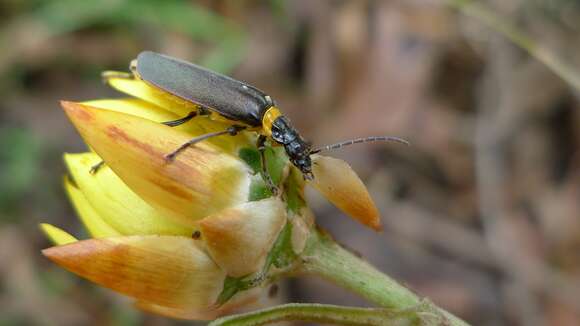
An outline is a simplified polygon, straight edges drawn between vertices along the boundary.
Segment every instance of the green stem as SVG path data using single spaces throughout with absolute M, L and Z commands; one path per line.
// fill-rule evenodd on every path
M 532 56 L 544 64 L 567 83 L 576 89 L 580 91 L 580 76 L 572 65 L 566 63 L 550 50 L 539 45 L 517 28 L 480 3 L 472 0 L 445 0 L 445 3 L 461 12 L 465 15 L 476 19 L 492 29 L 508 38 L 512 42 L 526 51 Z
M 413 312 L 405 310 L 399 311 L 393 311 L 386 309 L 345 307 L 332 305 L 314 304 L 303 304 L 291 303 L 244 314 L 221 318 L 212 322 L 207 326 L 252 326 L 265 325 L 271 323 L 283 321 L 295 321 L 321 323 L 339 325 L 367 326 L 408 325 L 417 324 L 421 321 Z
M 303 264 L 301 273 L 319 276 L 356 293 L 370 301 L 384 308 L 399 310 L 406 309 L 415 309 L 423 305 L 423 312 L 431 314 L 435 313 L 446 319 L 450 325 L 467 325 L 463 320 L 419 297 L 411 291 L 358 257 L 343 248 L 327 235 L 315 233 L 310 240 L 302 256 Z

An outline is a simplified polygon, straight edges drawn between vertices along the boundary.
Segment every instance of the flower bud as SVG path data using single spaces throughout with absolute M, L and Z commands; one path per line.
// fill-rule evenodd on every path
M 366 187 L 357 175 L 347 163 L 339 159 L 319 155 L 313 156 L 313 171 L 315 178 L 308 183 L 322 193 L 326 198 L 344 212 L 361 223 L 372 228 L 378 232 L 382 229 L 379 212 L 370 196 Z
M 195 221 L 224 208 L 243 203 L 247 200 L 249 185 L 249 169 L 242 161 L 204 142 L 199 143 L 178 155 L 174 162 L 169 163 L 163 157 L 191 138 L 188 134 L 149 120 L 122 113 L 99 109 L 72 102 L 62 102 L 63 108 L 84 139 L 118 176 L 138 195 L 157 209 L 182 224 L 193 226 Z
M 179 99 L 137 79 L 117 78 L 117 74 L 109 73 L 104 76 L 111 86 L 137 98 L 133 99 L 99 100 L 82 103 L 62 102 L 63 109 L 93 152 L 64 155 L 69 174 L 64 181 L 65 190 L 92 239 L 80 240 L 53 225 L 42 224 L 41 228 L 56 245 L 42 251 L 45 256 L 75 274 L 135 299 L 136 307 L 162 315 L 187 319 L 210 319 L 262 302 L 267 281 L 287 269 L 292 269 L 303 251 L 314 227 L 313 217 L 304 200 L 305 182 L 299 170 L 291 166 L 282 148 L 266 150 L 268 171 L 280 191 L 275 197 L 264 181 L 261 160 L 255 147 L 256 133 L 242 130 L 237 136 L 224 135 L 205 140 L 187 148 L 171 162 L 164 157 L 192 138 L 212 132 L 225 130 L 232 123 L 210 116 L 200 116 L 180 126 L 170 127 L 161 122 L 179 119 L 198 109 L 196 105 Z M 339 208 L 360 222 L 377 230 L 381 228 L 378 211 L 360 179 L 344 161 L 316 155 L 313 166 L 314 179 L 308 182 Z M 102 160 L 106 164 L 95 173 L 91 173 L 91 168 Z

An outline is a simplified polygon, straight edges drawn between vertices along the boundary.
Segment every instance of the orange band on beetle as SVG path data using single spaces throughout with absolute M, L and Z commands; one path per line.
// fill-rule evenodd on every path
M 272 124 L 276 119 L 282 115 L 282 114 L 277 107 L 271 106 L 265 113 L 262 119 L 262 127 L 263 129 L 262 134 L 266 136 L 271 136 L 271 130 Z

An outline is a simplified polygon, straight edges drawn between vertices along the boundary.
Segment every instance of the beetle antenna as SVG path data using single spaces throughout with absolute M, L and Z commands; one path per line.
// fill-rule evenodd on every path
M 377 141 L 389 141 L 398 142 L 409 146 L 410 144 L 408 141 L 398 137 L 390 136 L 371 136 L 369 137 L 358 138 L 337 143 L 318 148 L 310 152 L 310 154 L 315 154 L 323 151 L 327 151 L 341 148 L 342 147 L 360 143 L 372 142 Z

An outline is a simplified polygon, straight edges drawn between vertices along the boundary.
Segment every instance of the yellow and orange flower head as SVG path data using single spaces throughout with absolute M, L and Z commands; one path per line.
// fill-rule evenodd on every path
M 172 162 L 167 163 L 163 156 L 191 138 L 227 128 L 227 122 L 198 117 L 183 125 L 173 128 L 159 123 L 180 118 L 195 110 L 195 106 L 155 89 L 136 79 L 121 78 L 109 73 L 109 85 L 135 98 L 90 101 L 82 103 L 62 102 L 64 110 L 92 151 L 78 154 L 64 154 L 69 175 L 64 178 L 65 190 L 92 239 L 80 240 L 49 223 L 40 226 L 56 246 L 44 250 L 43 254 L 67 270 L 103 286 L 133 298 L 139 308 L 171 317 L 190 319 L 210 319 L 259 302 L 270 275 L 294 267 L 313 225 L 312 216 L 303 199 L 304 181 L 297 169 L 290 164 L 282 150 L 268 148 L 268 168 L 274 181 L 282 191 L 276 197 L 270 193 L 260 173 L 260 162 L 255 145 L 256 136 L 251 132 L 242 132 L 238 135 L 216 137 L 199 143 L 183 152 Z M 308 182 L 339 208 L 360 222 L 376 230 L 380 229 L 379 214 L 364 185 L 345 162 L 324 156 L 314 156 L 314 179 Z M 93 175 L 89 170 L 102 159 L 106 165 Z

